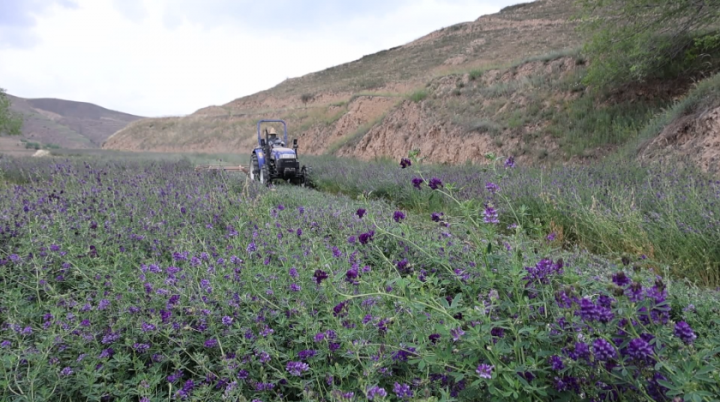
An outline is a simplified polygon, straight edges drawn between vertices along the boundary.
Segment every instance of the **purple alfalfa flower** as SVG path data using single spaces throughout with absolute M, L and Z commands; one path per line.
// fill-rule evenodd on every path
M 554 387 L 557 391 L 562 392 L 570 390 L 574 390 L 577 394 L 580 391 L 578 378 L 569 376 L 565 376 L 561 378 L 557 377 L 554 378 Z
M 297 284 L 296 283 L 292 283 L 290 286 L 290 290 L 293 292 L 297 292 L 301 291 L 301 287 Z
M 167 377 L 167 381 L 171 383 L 175 383 L 176 382 L 182 378 L 184 374 L 182 370 L 179 370 L 174 373 L 170 375 Z
M 217 339 L 213 338 L 209 338 L 204 342 L 204 346 L 208 348 L 214 348 L 219 345 Z
M 3 340 L 1 344 L 0 342 L 0 348 L 2 348 L 4 349 L 9 347 L 12 346 L 12 342 L 8 340 Z
M 149 344 L 141 343 L 136 343 L 133 345 L 133 349 L 138 352 L 140 353 L 145 352 L 150 349 L 150 345 Z
M 352 283 L 356 280 L 359 274 L 359 267 L 355 266 L 353 266 L 347 271 L 345 276 L 347 281 Z
M 23 335 L 32 335 L 33 331 L 32 327 L 31 326 L 27 326 L 21 330 L 20 333 Z
M 296 279 L 297 278 L 299 277 L 299 274 L 296 268 L 295 267 L 291 267 L 289 271 L 289 276 Z
M 246 249 L 247 252 L 250 253 L 255 252 L 257 249 L 257 247 L 254 241 L 251 241 L 248 245 Z
M 332 250 L 334 258 L 339 258 L 342 256 L 342 252 L 337 246 L 333 246 Z
M 498 214 L 497 210 L 494 208 L 489 204 L 485 207 L 484 214 L 484 215 L 483 219 L 484 223 L 493 224 L 497 224 L 499 223 Z
M 384 318 L 379 321 L 376 325 L 380 334 L 383 335 L 387 332 L 388 326 L 388 324 L 392 322 L 391 321 L 390 319 Z
M 492 371 L 495 367 L 492 365 L 485 364 L 481 364 L 476 367 L 476 372 L 481 378 L 490 379 L 492 378 Z
M 399 272 L 404 273 L 408 272 L 409 270 L 408 265 L 409 263 L 407 259 L 402 259 L 396 263 L 396 267 Z
M 362 321 L 363 325 L 367 325 L 368 323 L 372 322 L 373 318 L 374 317 L 370 314 L 366 314 L 363 318 Z
M 568 352 L 568 356 L 572 359 L 576 361 L 580 359 L 589 360 L 590 356 L 590 346 L 583 342 L 576 342 L 573 350 Z
M 650 360 L 654 352 L 652 346 L 646 341 L 642 338 L 636 338 L 631 340 L 626 349 L 626 353 L 632 358 L 639 361 L 646 361 Z
M 263 364 L 264 364 L 270 361 L 271 360 L 271 356 L 266 352 L 265 351 L 261 351 L 255 354 L 257 359 L 257 360 Z
M 401 158 L 400 165 L 402 169 L 404 169 L 411 166 L 412 164 L 411 160 L 407 158 Z
M 317 355 L 317 351 L 315 350 L 310 349 L 308 350 L 301 350 L 298 354 L 298 358 L 302 360 L 306 360 L 313 357 Z
M 328 344 L 328 348 L 330 352 L 334 352 L 340 349 L 341 345 L 340 343 L 334 342 L 329 342 Z
M 501 338 L 505 337 L 504 336 L 505 332 L 504 328 L 498 327 L 493 327 L 491 330 L 491 336 Z
M 431 220 L 434 222 L 440 222 L 441 219 L 444 214 L 441 212 L 436 212 L 431 214 Z
M 509 156 L 506 160 L 504 164 L 504 167 L 507 168 L 514 168 L 515 166 L 515 161 L 514 156 Z
M 396 361 L 407 361 L 409 357 L 414 356 L 415 356 L 415 354 L 416 348 L 410 347 L 409 347 L 405 349 L 401 349 L 397 351 L 392 354 L 392 359 Z
M 274 389 L 275 385 L 274 383 L 265 383 L 259 382 L 255 384 L 255 389 L 258 391 L 269 391 L 273 389 Z
M 623 272 L 621 271 L 612 275 L 612 282 L 616 285 L 620 287 L 625 287 L 631 283 L 631 279 Z
M 564 365 L 561 357 L 556 355 L 552 355 L 554 356 L 550 356 L 549 360 L 552 370 L 556 371 L 560 371 L 564 369 Z
M 368 231 L 370 232 L 363 233 L 359 235 L 359 240 L 361 244 L 365 245 L 372 241 L 375 233 L 374 231 Z
M 222 324 L 228 326 L 232 325 L 233 319 L 233 318 L 229 316 L 226 316 L 222 317 Z
M 109 348 L 102 350 L 99 356 L 99 358 L 109 358 L 113 356 L 115 352 L 112 348 Z
M 139 402 L 150 402 L 150 400 L 147 396 L 143 396 L 145 397 L 140 398 Z
M 586 298 L 582 298 L 580 301 L 580 315 L 583 320 L 591 322 L 599 319 L 599 311 L 598 306 L 595 305 L 590 299 Z
M 441 180 L 435 177 L 432 178 L 431 178 L 428 184 L 428 185 L 432 190 L 436 190 L 444 186 Z
M 263 330 L 259 334 L 263 337 L 267 337 L 275 332 L 274 331 L 274 330 L 268 326 L 265 326 Z
M 642 301 L 644 298 L 644 294 L 642 285 L 638 282 L 633 282 L 628 289 L 626 289 L 625 293 L 628 297 L 629 300 L 636 303 Z
M 602 338 L 599 338 L 593 342 L 593 352 L 596 360 L 603 361 L 614 359 L 617 355 L 615 347 L 608 341 Z
M 400 211 L 395 211 L 393 214 L 393 220 L 398 223 L 399 223 L 406 218 L 406 216 L 404 212 Z
M 195 386 L 194 382 L 192 379 L 188 379 L 183 386 L 183 388 L 181 389 L 175 394 L 177 399 L 186 399 L 190 397 Z
M 555 240 L 556 238 L 556 234 L 555 232 L 551 232 L 546 236 L 546 240 L 549 242 L 551 242 Z
M 286 371 L 291 374 L 289 375 L 297 376 L 301 376 L 303 372 L 305 372 L 309 370 L 309 365 L 303 362 L 291 361 L 289 362 L 288 362 L 286 366 Z
M 675 324 L 674 331 L 674 335 L 681 339 L 684 343 L 689 344 L 693 342 L 697 337 L 696 335 L 688 323 L 684 321 L 680 321 Z
M 314 272 L 313 276 L 317 284 L 319 285 L 323 282 L 322 281 L 328 278 L 328 274 L 324 271 L 318 269 Z
M 487 182 L 485 186 L 486 190 L 490 192 L 491 194 L 495 194 L 499 189 L 499 186 L 496 184 L 491 182 Z
M 468 272 L 460 268 L 457 268 L 453 270 L 455 274 L 457 277 L 458 278 L 463 281 L 468 281 L 470 278 L 470 274 L 466 273 Z
M 415 188 L 419 190 L 421 189 L 421 185 L 423 184 L 424 180 L 418 177 L 416 177 L 412 179 L 412 183 Z
M 69 376 L 73 374 L 74 372 L 70 367 L 66 367 L 62 369 L 60 373 L 61 376 Z
M 664 401 L 668 400 L 667 393 L 670 389 L 662 385 L 659 381 L 663 381 L 667 383 L 668 379 L 663 374 L 659 372 L 654 372 L 652 379 L 649 380 L 647 388 L 648 394 L 654 401 Z M 672 400 L 679 400 L 683 398 L 677 398 Z
M 155 325 L 145 322 L 144 321 L 141 327 L 141 328 L 143 332 L 151 332 L 156 330 L 156 329 Z
M 460 327 L 459 327 L 453 329 L 452 330 L 451 328 L 450 333 L 454 341 L 459 341 L 460 339 L 465 333 Z
M 362 208 L 360 208 L 356 211 L 356 216 L 357 214 L 358 218 L 362 219 L 365 214 L 366 214 L 366 210 Z
M 407 399 L 412 398 L 414 394 L 410 387 L 410 385 L 404 383 L 402 384 L 395 382 L 394 385 L 393 390 L 397 397 L 401 399 Z
M 108 334 L 104 335 L 101 341 L 102 344 L 111 344 L 118 340 L 120 337 L 119 333 L 117 333 L 109 332 Z
M 313 339 L 314 339 L 314 342 L 321 342 L 325 340 L 325 334 L 324 332 L 320 332 L 315 335 Z
M 437 333 L 434 333 L 430 335 L 429 334 L 428 339 L 434 344 L 435 344 L 439 341 L 441 336 Z
M 338 317 L 338 316 L 342 317 L 348 314 L 347 313 L 347 312 L 348 300 L 341 302 L 334 306 L 333 309 L 333 316 Z
M 366 395 L 368 400 L 373 400 L 376 398 L 384 398 L 388 395 L 385 389 L 375 385 L 367 389 Z

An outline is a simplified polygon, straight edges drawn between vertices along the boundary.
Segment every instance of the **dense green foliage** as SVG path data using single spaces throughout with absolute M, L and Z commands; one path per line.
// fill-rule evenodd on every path
M 592 59 L 586 82 L 600 86 L 616 86 L 632 81 L 641 81 L 648 78 L 674 76 L 687 73 L 689 69 L 704 69 L 709 58 L 720 49 L 720 33 L 714 31 L 720 18 L 720 0 L 577 0 L 581 7 L 581 28 L 590 36 L 583 51 Z
M 583 252 L 558 250 L 552 241 L 532 241 L 524 229 L 537 230 L 520 212 L 480 208 L 461 202 L 451 183 L 431 178 L 420 181 L 423 190 L 460 207 L 433 215 L 399 210 L 390 203 L 334 196 L 295 187 L 260 188 L 232 174 L 196 173 L 188 162 L 118 162 L 105 159 L 43 160 L 0 159 L 6 185 L 0 192 L 2 254 L 0 258 L 0 400 L 9 401 L 65 401 L 88 400 L 157 402 L 171 400 L 206 401 L 403 401 L 672 400 L 705 401 L 719 393 L 718 295 L 654 275 L 661 272 L 646 260 L 632 257 L 617 265 Z M 515 217 L 517 229 L 505 236 L 495 218 Z M 497 174 L 497 194 L 505 190 L 505 173 Z
M 6 95 L 4 89 L 0 88 L 0 135 L 20 135 L 22 126 L 22 118 L 10 110 L 10 100 Z
M 543 229 L 534 236 L 543 237 L 554 231 L 558 242 L 570 246 L 579 245 L 596 253 L 618 257 L 623 255 L 648 256 L 656 262 L 669 265 L 673 276 L 687 278 L 706 286 L 720 285 L 720 196 L 720 182 L 689 168 L 642 167 L 624 160 L 584 167 L 572 166 L 547 169 L 519 166 L 505 175 L 502 191 L 496 195 L 487 190 L 486 183 L 497 183 L 497 172 L 482 166 L 422 166 L 422 173 L 458 185 L 458 198 L 479 207 L 490 201 L 502 211 L 501 220 L 505 226 L 511 224 L 517 219 L 510 211 L 525 209 L 527 222 L 537 221 Z M 416 174 L 406 169 L 398 171 L 396 162 L 359 162 L 325 158 L 310 160 L 314 168 L 314 181 L 322 190 L 354 196 L 370 193 L 374 197 L 393 201 L 405 208 L 426 212 L 445 210 L 453 206 L 433 192 L 424 192 L 414 188 L 411 181 Z

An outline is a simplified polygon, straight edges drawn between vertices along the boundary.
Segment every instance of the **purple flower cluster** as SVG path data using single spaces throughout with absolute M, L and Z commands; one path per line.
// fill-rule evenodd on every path
M 303 372 L 305 372 L 309 370 L 309 365 L 303 362 L 300 362 L 292 361 L 287 363 L 286 367 L 286 371 L 292 375 L 295 376 L 301 376 Z
M 388 395 L 385 389 L 378 386 L 373 386 L 367 389 L 366 395 L 368 400 L 374 400 L 377 398 L 384 398 Z
M 681 339 L 684 343 L 689 344 L 694 342 L 697 337 L 690 325 L 683 321 L 675 323 L 674 332 L 675 336 Z

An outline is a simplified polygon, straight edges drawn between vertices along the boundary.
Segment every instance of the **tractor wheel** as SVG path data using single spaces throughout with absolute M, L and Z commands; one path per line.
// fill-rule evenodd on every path
M 250 177 L 250 181 L 254 181 L 259 179 L 260 168 L 259 170 L 257 156 L 253 153 L 251 160 Z
M 261 167 L 260 171 L 259 180 L 261 184 L 265 184 L 269 185 L 271 181 L 270 178 L 268 167 L 267 163 Z

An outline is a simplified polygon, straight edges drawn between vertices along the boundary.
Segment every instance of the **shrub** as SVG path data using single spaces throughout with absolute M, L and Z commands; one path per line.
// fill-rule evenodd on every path
M 483 70 L 477 69 L 470 71 L 469 75 L 469 79 L 472 81 L 474 81 L 482 77 L 483 73 Z
M 429 94 L 429 91 L 425 89 L 420 89 L 418 90 L 417 90 L 411 94 L 410 93 L 409 99 L 413 102 L 417 102 L 415 103 L 421 102 L 427 98 Z

